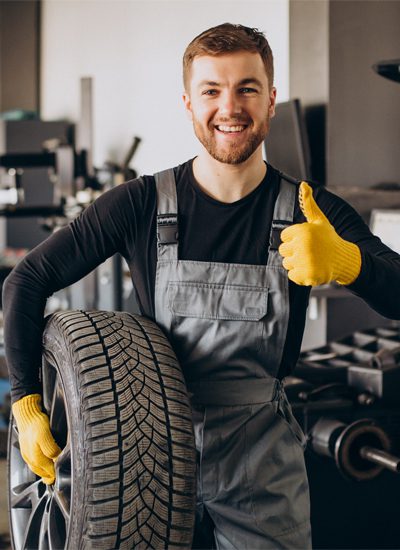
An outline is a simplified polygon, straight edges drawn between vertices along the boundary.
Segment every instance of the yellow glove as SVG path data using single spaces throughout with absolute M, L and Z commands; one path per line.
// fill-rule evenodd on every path
M 54 460 L 61 452 L 51 433 L 49 419 L 47 415 L 43 413 L 40 406 L 41 398 L 40 394 L 31 394 L 20 399 L 12 405 L 12 412 L 18 428 L 21 454 L 23 458 L 33 472 L 39 476 L 41 476 L 46 484 L 52 484 L 55 480 Z
M 359 275 L 361 268 L 361 254 L 358 246 L 341 238 L 336 232 L 313 198 L 312 189 L 305 181 L 300 184 L 299 198 L 300 206 L 307 222 L 293 225 L 283 230 L 281 234 L 282 243 L 279 247 L 279 251 L 283 258 L 283 265 L 288 271 L 288 278 L 299 285 L 315 286 L 335 281 L 343 285 L 351 284 Z

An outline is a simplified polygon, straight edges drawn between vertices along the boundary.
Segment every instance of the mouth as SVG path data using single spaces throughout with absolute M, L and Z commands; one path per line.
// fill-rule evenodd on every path
M 219 132 L 225 134 L 239 134 L 246 130 L 248 128 L 248 124 L 244 124 L 226 125 L 222 124 L 220 125 L 215 125 L 215 129 Z

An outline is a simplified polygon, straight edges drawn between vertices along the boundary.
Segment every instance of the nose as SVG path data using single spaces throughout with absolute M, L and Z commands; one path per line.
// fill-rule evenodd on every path
M 227 117 L 231 117 L 235 115 L 240 115 L 242 110 L 240 99 L 234 91 L 229 90 L 225 90 L 225 91 L 221 96 L 221 101 L 219 109 L 220 115 Z

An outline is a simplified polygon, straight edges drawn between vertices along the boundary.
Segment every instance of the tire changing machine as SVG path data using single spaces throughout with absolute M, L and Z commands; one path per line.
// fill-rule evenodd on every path
M 295 415 L 306 434 L 308 442 L 305 455 L 310 487 L 313 549 L 367 549 L 400 548 L 400 525 L 398 508 L 400 489 L 400 415 L 400 324 L 389 327 L 358 331 L 347 337 L 301 354 L 293 376 L 285 379 L 285 387 Z

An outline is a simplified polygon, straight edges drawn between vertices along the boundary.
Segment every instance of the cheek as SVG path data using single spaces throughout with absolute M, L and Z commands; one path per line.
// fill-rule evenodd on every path
M 273 116 L 274 109 L 272 105 L 271 107 L 269 100 L 263 101 L 258 103 L 252 106 L 251 111 L 249 111 L 250 116 L 255 120 L 263 121 L 267 118 Z
M 215 109 L 212 109 L 210 105 L 199 103 L 194 105 L 193 104 L 192 112 L 193 118 L 205 124 L 208 124 L 212 118 L 215 112 Z

